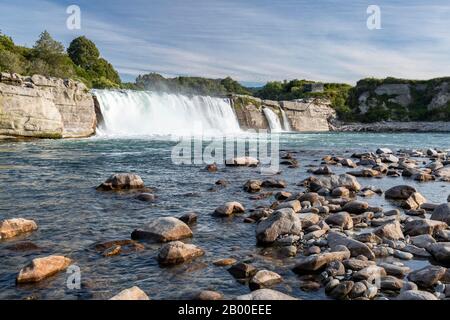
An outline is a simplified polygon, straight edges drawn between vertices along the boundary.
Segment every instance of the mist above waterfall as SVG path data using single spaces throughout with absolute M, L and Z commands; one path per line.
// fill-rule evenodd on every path
M 98 99 L 104 122 L 98 131 L 100 135 L 130 136 L 145 135 L 176 136 L 211 136 L 235 134 L 241 131 L 235 114 L 228 99 L 205 96 L 188 96 L 179 94 L 163 93 L 144 91 L 118 90 L 93 90 L 94 94 Z

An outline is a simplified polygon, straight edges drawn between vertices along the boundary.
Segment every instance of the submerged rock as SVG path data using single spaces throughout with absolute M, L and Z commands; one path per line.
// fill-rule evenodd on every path
M 225 259 L 220 259 L 213 262 L 214 265 L 219 266 L 227 266 L 235 264 L 237 262 L 236 259 L 230 258 L 223 258 Z
M 12 238 L 17 236 L 37 230 L 38 227 L 35 221 L 21 218 L 16 218 L 0 221 L 0 240 Z
M 136 286 L 133 287 L 128 289 L 123 290 L 119 293 L 111 298 L 109 299 L 112 300 L 150 300 L 146 293 Z
M 135 174 L 127 173 L 120 174 L 114 174 L 110 176 L 107 180 L 97 187 L 97 190 L 108 191 L 118 190 L 141 189 L 145 187 L 144 183 L 140 176 Z
M 197 221 L 197 214 L 193 212 L 189 212 L 181 216 L 179 219 L 180 220 L 186 224 L 188 225 L 192 225 L 196 223 Z
M 47 257 L 33 259 L 31 263 L 21 269 L 16 279 L 17 283 L 29 283 L 38 282 L 55 274 L 66 269 L 72 263 L 71 259 L 61 256 L 52 255 Z
M 154 194 L 148 193 L 142 193 L 138 195 L 134 198 L 140 201 L 147 202 L 151 202 L 155 201 L 156 198 Z
M 160 250 L 158 256 L 158 260 L 160 264 L 167 265 L 180 264 L 198 257 L 202 256 L 205 252 L 200 248 L 192 244 L 186 244 L 180 241 L 173 241 L 175 242 L 170 242 L 164 245 Z
M 165 242 L 183 239 L 188 238 L 193 236 L 192 232 L 188 225 L 176 218 L 172 217 L 161 217 L 155 219 L 143 227 L 143 229 L 137 229 L 132 232 L 131 237 L 133 240 L 140 239 L 146 239 L 155 241 L 160 242 Z

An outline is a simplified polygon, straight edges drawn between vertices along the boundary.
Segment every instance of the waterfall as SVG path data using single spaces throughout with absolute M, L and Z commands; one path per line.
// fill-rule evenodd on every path
M 98 98 L 104 122 L 98 130 L 98 134 L 125 136 L 131 135 L 192 136 L 210 136 L 234 134 L 240 132 L 239 123 L 228 99 L 214 98 L 207 96 L 188 96 L 177 94 L 162 93 L 143 91 L 121 90 L 93 90 L 93 94 Z
M 285 112 L 281 107 L 280 109 L 283 121 L 283 127 L 284 131 L 290 132 L 291 131 L 292 131 L 289 121 L 289 120 Z
M 267 120 L 269 124 L 270 130 L 272 132 L 282 132 L 283 130 L 280 120 L 280 119 L 276 113 L 274 112 L 269 108 L 263 108 L 263 111 Z

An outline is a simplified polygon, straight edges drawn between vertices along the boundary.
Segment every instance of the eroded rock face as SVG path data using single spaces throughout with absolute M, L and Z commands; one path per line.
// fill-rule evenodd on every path
M 146 239 L 155 241 L 160 242 L 165 242 L 178 240 L 194 236 L 189 226 L 180 220 L 174 217 L 162 217 L 155 219 L 146 225 L 141 229 L 135 229 L 131 235 L 132 239 Z
M 0 135 L 19 136 L 41 138 L 65 138 L 86 137 L 95 134 L 96 122 L 94 99 L 83 83 L 70 80 L 66 80 L 35 75 L 31 77 L 25 77 L 14 75 L 17 81 L 10 81 L 10 74 L 2 73 L 0 77 Z
M 58 256 L 55 255 L 47 257 L 33 259 L 30 264 L 21 269 L 17 277 L 17 283 L 29 283 L 38 282 L 55 274 L 66 269 L 71 263 L 71 259 L 67 258 L 63 256 Z
M 112 300 L 150 300 L 146 293 L 136 286 L 133 287 L 128 289 L 123 290 L 119 293 L 111 298 L 109 299 Z
M 31 232 L 38 229 L 38 227 L 35 221 L 21 218 L 16 218 L 0 221 L 0 240 L 15 237 L 25 233 Z
M 158 260 L 161 264 L 166 265 L 180 264 L 198 257 L 204 255 L 204 251 L 200 248 L 192 244 L 186 244 L 180 241 L 176 241 L 165 244 L 160 250 L 158 256 Z
M 145 187 L 144 183 L 140 176 L 135 174 L 127 173 L 123 173 L 119 174 L 114 174 L 110 176 L 107 180 L 97 187 L 97 190 L 107 191 L 116 190 L 124 190 L 137 189 L 141 189 Z
M 256 237 L 259 242 L 269 244 L 274 242 L 279 237 L 285 235 L 300 235 L 302 230 L 301 221 L 298 216 L 292 209 L 287 208 L 281 209 L 275 212 L 268 218 L 262 221 L 257 225 L 256 232 Z

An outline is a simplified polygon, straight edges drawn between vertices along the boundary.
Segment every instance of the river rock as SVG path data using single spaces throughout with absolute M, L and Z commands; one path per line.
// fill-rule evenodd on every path
M 424 248 L 426 249 L 430 244 L 435 243 L 436 243 L 436 241 L 432 236 L 428 234 L 424 234 L 424 235 L 415 236 L 410 238 L 411 243 L 416 246 L 420 248 Z
M 432 220 L 442 221 L 448 224 L 450 224 L 450 203 L 444 203 L 435 208 L 430 218 Z
M 431 253 L 435 260 L 441 263 L 448 264 L 450 264 L 450 242 L 438 242 L 440 243 L 435 243 L 430 245 L 427 249 Z
M 107 180 L 97 187 L 97 190 L 109 191 L 112 190 L 122 190 L 137 189 L 141 189 L 145 187 L 144 183 L 140 176 L 135 174 L 127 173 L 123 173 L 119 174 L 114 174 L 110 176 Z
M 277 204 L 276 210 L 284 209 L 286 208 L 291 209 L 295 212 L 299 212 L 301 209 L 301 204 L 299 200 L 293 200 L 289 201 L 283 202 L 278 205 Z
M 260 180 L 256 180 L 252 179 L 250 180 L 249 180 L 245 183 L 243 188 L 246 192 L 253 193 L 260 191 L 261 189 L 262 182 Z
M 285 235 L 301 235 L 302 229 L 301 222 L 299 218 L 292 209 L 286 208 L 274 212 L 271 216 L 266 219 L 259 222 L 256 228 L 256 237 L 259 242 L 269 244 L 274 242 L 279 237 Z
M 382 262 L 378 263 L 378 266 L 382 267 L 386 272 L 387 275 L 394 276 L 398 278 L 404 278 L 411 270 L 410 268 L 405 266 L 401 266 L 385 262 Z
M 415 283 L 420 287 L 425 288 L 430 288 L 437 284 L 437 283 L 444 275 L 447 269 L 439 266 L 430 265 L 418 270 L 414 271 L 409 274 L 408 277 L 409 280 Z
M 382 155 L 383 154 L 393 154 L 393 151 L 391 149 L 387 148 L 379 148 L 376 150 L 376 154 Z
M 426 291 L 414 290 L 408 290 L 400 293 L 400 295 L 395 299 L 400 300 L 438 300 L 436 296 Z
M 294 272 L 300 274 L 308 273 L 308 272 L 321 270 L 323 268 L 332 261 L 341 261 L 345 259 L 350 259 L 350 251 L 337 251 L 335 252 L 328 252 L 309 256 L 305 257 L 301 257 L 297 262 L 297 263 L 293 269 Z
M 360 297 L 364 295 L 367 289 L 367 286 L 362 282 L 356 282 L 353 287 L 350 293 L 348 294 L 349 298 L 354 299 Z
M 382 243 L 382 239 L 372 232 L 365 232 L 355 236 L 355 239 L 361 242 L 368 243 L 378 244 Z
M 253 290 L 261 289 L 262 288 L 271 286 L 278 283 L 282 282 L 282 277 L 278 274 L 274 272 L 267 270 L 260 270 L 252 277 L 249 283 L 250 289 Z
M 344 211 L 354 214 L 360 214 L 366 212 L 369 207 L 368 203 L 367 202 L 357 201 L 349 201 L 351 202 L 346 203 L 342 209 Z
M 21 269 L 16 279 L 17 283 L 27 283 L 38 282 L 57 273 L 66 269 L 72 263 L 71 259 L 61 256 L 52 255 L 47 257 L 33 259 L 31 263 Z
M 210 290 L 203 290 L 196 295 L 195 300 L 208 301 L 218 300 L 222 300 L 223 299 L 223 295 L 219 292 L 214 291 Z
M 256 274 L 257 273 L 257 269 L 253 266 L 249 264 L 245 263 L 238 263 L 229 268 L 228 271 L 231 275 L 237 279 L 242 279 L 249 278 Z
M 341 281 L 334 289 L 330 290 L 332 291 L 328 294 L 335 299 L 341 299 L 339 300 L 346 298 L 348 294 L 352 291 L 354 284 L 354 282 L 352 281 Z
M 181 221 L 188 225 L 192 225 L 196 223 L 198 217 L 196 213 L 192 212 L 187 212 L 189 213 L 186 213 L 179 218 Z
M 151 202 L 155 201 L 156 198 L 154 194 L 148 193 L 142 193 L 138 195 L 134 198 L 140 201 L 147 202 Z
M 414 193 L 418 191 L 413 187 L 406 185 L 399 185 L 389 189 L 385 192 L 385 196 L 387 199 L 402 200 L 406 200 Z
M 337 187 L 332 190 L 331 195 L 334 197 L 345 197 L 343 198 L 349 197 L 350 193 L 350 192 L 347 188 L 343 187 Z
M 138 229 L 134 230 L 130 237 L 134 240 L 139 239 L 147 239 L 159 242 L 165 242 L 178 240 L 191 237 L 194 235 L 188 225 L 176 218 L 172 217 L 161 217 L 155 219 L 146 225 L 145 225 L 143 229 Z
M 115 240 L 104 242 L 94 244 L 94 249 L 103 253 L 104 256 L 109 256 L 116 255 L 122 253 L 126 253 L 138 251 L 145 249 L 143 245 L 133 240 L 126 239 L 122 240 Z
M 432 235 L 439 231 L 447 228 L 447 224 L 444 222 L 426 219 L 415 219 L 405 222 L 404 226 L 404 230 L 405 234 L 412 236 L 422 235 L 423 234 L 427 234 Z
M 340 175 L 333 175 L 316 178 L 317 177 L 312 177 L 308 180 L 311 191 L 316 191 L 322 188 L 326 188 L 332 190 L 338 187 L 345 187 L 351 191 L 357 192 L 362 188 L 358 181 L 355 177 L 348 174 L 342 174 Z
M 341 212 L 333 214 L 332 214 L 325 219 L 325 221 L 327 224 L 336 226 L 340 227 L 345 230 L 348 230 L 353 228 L 353 222 L 352 218 L 349 213 L 345 212 Z
M 160 264 L 167 265 L 171 265 L 183 263 L 204 255 L 204 251 L 200 248 L 192 244 L 186 244 L 180 241 L 174 241 L 163 245 L 159 252 L 158 256 L 158 260 Z
M 37 230 L 38 227 L 35 221 L 21 218 L 16 218 L 0 221 L 0 240 L 7 239 L 21 235 L 30 232 Z
M 320 221 L 320 217 L 318 214 L 310 213 L 304 213 L 298 215 L 300 220 L 301 220 L 302 226 L 302 228 L 306 229 L 314 225 L 317 225 Z
M 284 180 L 274 179 L 267 179 L 262 182 L 262 187 L 269 188 L 284 188 L 288 185 L 287 184 Z
M 244 207 L 241 203 L 237 202 L 228 202 L 223 205 L 218 207 L 214 212 L 215 215 L 220 216 L 230 216 L 237 213 L 241 213 L 245 212 L 245 208 Z
M 396 291 L 400 291 L 402 288 L 404 284 L 405 283 L 401 280 L 393 276 L 382 276 L 380 280 L 380 289 L 383 290 Z
M 228 159 L 225 161 L 225 165 L 228 166 L 256 166 L 259 164 L 259 160 L 253 157 L 237 157 L 235 158 Z
M 361 255 L 365 256 L 370 260 L 374 260 L 375 256 L 371 249 L 365 244 L 361 242 L 351 238 L 345 236 L 339 233 L 335 232 L 330 232 L 327 237 L 328 244 L 332 249 L 339 245 L 343 245 L 349 249 L 351 253 L 351 256 L 355 257 Z
M 133 287 L 128 289 L 123 290 L 119 293 L 110 299 L 111 300 L 150 300 L 146 293 L 136 286 Z
M 236 297 L 236 300 L 256 300 L 254 301 L 261 300 L 297 300 L 297 299 L 293 297 L 272 289 L 260 289 L 258 290 L 252 291 L 251 293 L 239 296 Z
M 225 259 L 220 259 L 213 262 L 214 265 L 219 266 L 227 266 L 235 264 L 237 262 L 236 259 L 230 258 L 223 258 Z
M 409 260 L 413 259 L 414 255 L 408 252 L 400 250 L 394 250 L 394 257 L 404 260 Z
M 280 191 L 280 192 L 275 193 L 274 198 L 279 201 L 283 201 L 291 197 L 292 195 L 292 193 L 284 191 Z
M 421 205 L 427 202 L 426 198 L 421 195 L 420 193 L 416 192 L 414 193 L 412 193 L 402 204 L 403 208 L 407 209 L 411 209 L 414 210 L 420 208 Z
M 355 271 L 359 271 L 363 269 L 368 267 L 368 266 L 376 264 L 372 261 L 359 259 L 357 258 L 352 258 L 344 260 L 343 259 L 343 264 L 347 270 L 348 269 Z
M 381 267 L 376 265 L 371 265 L 353 274 L 353 279 L 354 279 L 358 281 L 363 280 L 372 281 L 381 277 L 387 275 L 385 270 Z
M 392 240 L 399 240 L 404 239 L 404 236 L 399 222 L 395 220 L 395 221 L 390 222 L 383 225 L 377 228 L 374 232 L 376 235 L 382 238 Z
M 427 258 L 431 256 L 431 255 L 426 249 L 417 247 L 417 246 L 410 244 L 408 244 L 401 250 L 412 254 L 415 256 L 423 258 Z

